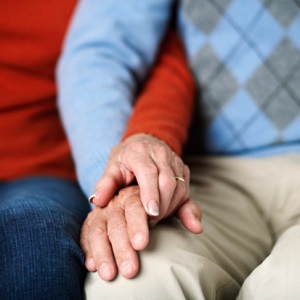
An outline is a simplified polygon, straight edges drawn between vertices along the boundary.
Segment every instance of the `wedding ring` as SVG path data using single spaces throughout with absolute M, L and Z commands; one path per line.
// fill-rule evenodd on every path
M 184 178 L 177 176 L 175 176 L 175 179 L 182 182 L 182 183 L 186 183 L 185 182 Z

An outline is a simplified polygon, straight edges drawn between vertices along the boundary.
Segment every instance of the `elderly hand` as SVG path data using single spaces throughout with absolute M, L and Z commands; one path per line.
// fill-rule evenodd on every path
M 105 280 L 112 280 L 116 275 L 118 270 L 126 278 L 132 278 L 138 272 L 139 264 L 137 251 L 144 249 L 147 245 L 149 240 L 148 217 L 141 203 L 139 186 L 130 186 L 121 190 L 118 195 L 113 197 L 106 207 L 102 208 L 97 207 L 89 214 L 82 227 L 81 238 L 81 246 L 86 258 L 86 268 L 90 271 L 98 271 L 99 276 Z M 200 222 L 201 217 L 201 213 L 200 209 L 192 200 L 188 199 L 183 206 L 180 207 L 176 213 L 181 219 L 187 228 L 197 228 L 196 232 L 200 233 L 202 230 L 202 226 Z
M 179 207 L 189 199 L 189 169 L 183 162 L 179 156 L 175 154 L 167 144 L 161 140 L 148 134 L 137 134 L 130 137 L 112 149 L 107 167 L 102 177 L 96 185 L 96 191 L 92 198 L 93 203 L 97 206 L 102 207 L 106 205 L 112 198 L 118 189 L 128 185 L 136 180 L 140 188 L 141 201 L 148 215 L 153 217 L 151 222 L 154 223 L 175 211 Z

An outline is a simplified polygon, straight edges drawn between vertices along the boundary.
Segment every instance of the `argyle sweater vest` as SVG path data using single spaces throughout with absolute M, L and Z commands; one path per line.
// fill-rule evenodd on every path
M 198 97 L 198 119 L 202 125 L 197 127 L 194 133 L 205 132 L 201 144 L 206 152 L 217 154 L 254 154 L 300 150 L 300 1 L 294 0 L 182 0 L 178 12 L 178 26 L 185 44 L 190 64 L 199 88 Z M 192 144 L 195 151 L 195 145 L 199 145 L 199 134 L 197 142 Z

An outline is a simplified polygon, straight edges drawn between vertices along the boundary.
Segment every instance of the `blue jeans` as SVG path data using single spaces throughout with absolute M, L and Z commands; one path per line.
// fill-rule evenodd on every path
M 62 179 L 50 177 L 33 177 L 14 181 L 0 183 L 0 299 L 40 299 L 82 299 L 82 290 L 86 271 L 84 265 L 84 257 L 79 244 L 80 231 L 82 223 L 85 219 L 90 209 L 89 204 L 76 183 Z

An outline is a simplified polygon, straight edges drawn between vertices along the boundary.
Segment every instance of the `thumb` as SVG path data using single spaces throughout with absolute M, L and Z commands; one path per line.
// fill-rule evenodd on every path
M 201 223 L 202 213 L 202 212 L 200 208 L 193 200 L 189 198 L 178 210 L 176 214 L 176 217 L 178 217 L 183 225 L 184 226 L 191 232 L 197 234 L 201 233 L 203 231 L 203 227 Z
M 112 167 L 108 166 L 100 180 L 97 183 L 95 189 L 95 194 L 90 197 L 90 202 L 99 207 L 103 207 L 108 204 L 108 203 L 119 189 L 129 183 L 133 180 L 134 176 L 133 174 L 123 174 L 118 166 Z

